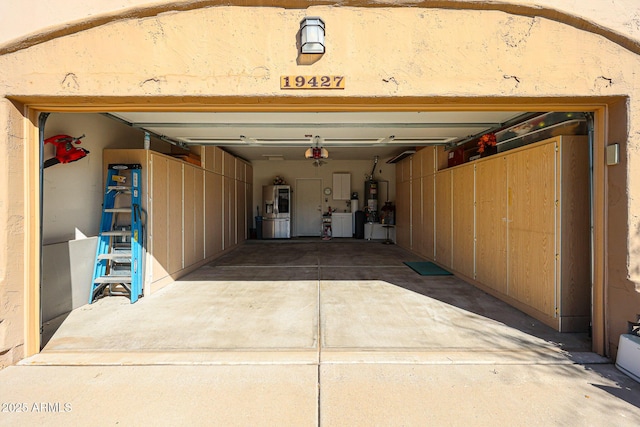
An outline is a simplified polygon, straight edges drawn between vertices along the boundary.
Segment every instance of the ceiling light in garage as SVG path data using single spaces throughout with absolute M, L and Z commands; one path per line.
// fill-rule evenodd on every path
M 320 17 L 305 17 L 300 23 L 301 54 L 323 54 L 325 50 L 324 42 L 325 28 L 325 23 Z
M 312 147 L 308 149 L 307 149 L 305 153 L 305 158 L 309 159 L 310 158 L 317 159 L 324 158 L 328 158 L 328 152 L 329 151 L 324 148 L 316 147 Z
M 315 140 L 315 147 L 308 148 L 305 152 L 305 158 L 310 159 L 318 160 L 320 159 L 324 159 L 328 158 L 328 151 L 324 148 L 320 147 L 320 137 L 316 135 Z

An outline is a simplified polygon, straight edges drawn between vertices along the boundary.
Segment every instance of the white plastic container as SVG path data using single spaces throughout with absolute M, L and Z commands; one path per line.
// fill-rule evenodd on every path
M 623 372 L 638 382 L 640 382 L 640 337 L 632 334 L 624 334 L 620 336 L 620 338 L 615 366 Z

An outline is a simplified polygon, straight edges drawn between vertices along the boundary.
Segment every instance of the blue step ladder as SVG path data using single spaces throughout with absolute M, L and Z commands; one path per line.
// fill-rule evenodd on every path
M 135 303 L 143 294 L 144 269 L 143 264 L 144 227 L 143 212 L 140 204 L 141 164 L 109 164 L 108 169 L 96 255 L 92 285 L 89 300 L 89 305 L 101 297 L 114 295 L 127 296 L 131 303 Z

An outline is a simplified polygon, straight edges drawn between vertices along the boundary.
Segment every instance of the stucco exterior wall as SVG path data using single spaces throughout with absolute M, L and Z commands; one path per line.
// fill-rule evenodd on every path
M 9 95 L 45 94 L 53 96 L 283 96 L 278 83 L 280 74 L 304 72 L 349 72 L 347 90 L 338 96 L 537 96 L 587 96 L 627 94 L 626 87 L 634 87 L 633 75 L 624 73 L 635 63 L 635 55 L 601 37 L 545 19 L 516 16 L 494 11 L 449 10 L 408 8 L 396 9 L 360 9 L 316 7 L 306 11 L 269 8 L 216 7 L 183 12 L 170 12 L 146 19 L 117 21 L 3 56 L 3 75 L 0 81 Z M 321 15 L 327 23 L 327 52 L 321 61 L 308 67 L 297 66 L 295 38 L 301 18 L 310 14 Z M 325 91 L 319 95 L 336 95 Z
M 0 146 L 0 337 L 0 367 L 17 362 L 23 357 L 24 327 L 24 290 L 25 286 L 23 262 L 24 258 L 24 224 L 25 216 L 23 187 L 24 175 L 24 150 L 25 142 L 22 112 L 6 99 L 0 99 L 0 133 L 2 142 Z
M 639 270 L 628 262 L 634 259 L 638 259 L 640 255 L 638 241 L 640 236 L 639 223 L 637 218 L 633 227 L 634 220 L 626 218 L 631 204 L 638 199 L 632 192 L 638 193 L 637 186 L 635 191 L 625 182 L 627 173 L 634 175 L 629 169 L 629 153 L 621 152 L 621 161 L 619 165 L 609 167 L 608 204 L 609 208 L 608 227 L 609 248 L 608 261 L 609 268 L 608 275 L 609 318 L 610 328 L 615 337 L 611 337 L 611 341 L 627 329 L 627 321 L 635 321 L 635 316 L 640 314 L 640 306 L 638 302 Z M 627 117 L 624 113 L 627 107 L 625 102 L 614 103 L 610 108 L 612 120 L 610 124 L 610 134 L 611 144 L 625 139 L 625 130 L 628 126 Z M 624 254 L 617 246 L 621 245 L 626 241 L 630 242 L 630 253 Z M 625 256 L 626 262 L 614 258 Z M 629 276 L 635 283 L 635 287 L 629 283 Z M 626 316 L 617 313 L 621 307 Z M 634 149 L 627 145 L 624 149 Z
M 518 10 L 520 14 L 557 17 L 561 20 L 570 17 L 589 23 L 636 41 L 640 41 L 640 12 L 636 0 L 619 0 L 608 2 L 597 0 L 523 0 L 498 1 L 476 0 L 426 0 L 357 0 L 316 2 L 305 0 L 284 0 L 274 1 L 254 0 L 233 2 L 216 0 L 122 0 L 115 2 L 111 0 L 93 0 L 89 2 L 81 0 L 58 0 L 54 2 L 38 0 L 8 0 L 0 4 L 0 15 L 12 18 L 6 20 L 0 28 L 0 46 L 42 40 L 44 32 L 60 34 L 72 32 L 110 20 L 125 17 L 138 17 L 154 15 L 159 11 L 168 9 L 181 10 L 210 6 L 237 4 L 243 6 L 268 6 L 292 9 L 305 9 L 316 4 L 356 7 L 376 7 L 395 6 L 487 9 L 488 8 Z
M 621 143 L 623 161 L 611 178 L 610 189 L 620 193 L 622 200 L 609 200 L 609 215 L 622 221 L 624 231 L 614 233 L 625 241 L 608 241 L 608 250 L 609 286 L 623 291 L 608 293 L 609 341 L 614 347 L 624 321 L 633 319 L 640 306 L 636 285 L 640 283 L 640 197 L 640 175 L 631 172 L 640 168 L 640 76 L 636 74 L 640 60 L 632 48 L 597 34 L 550 19 L 518 15 L 496 10 L 405 8 L 369 8 L 320 6 L 301 9 L 220 6 L 161 14 L 144 18 L 108 20 L 102 25 L 0 55 L 0 95 L 28 103 L 80 105 L 95 107 L 108 104 L 148 106 L 160 103 L 169 106 L 192 106 L 283 103 L 298 104 L 306 100 L 316 105 L 326 101 L 335 105 L 353 99 L 368 104 L 448 106 L 448 100 L 501 107 L 544 99 L 549 108 L 566 98 L 600 105 L 608 99 L 626 98 L 625 108 L 619 108 L 618 115 L 626 115 L 625 129 L 618 129 L 609 143 Z M 18 358 L 23 311 L 22 252 L 23 148 L 28 127 L 14 105 L 4 99 L 0 105 L 0 134 L 9 144 L 3 144 L 0 162 L 7 162 L 0 175 L 0 222 L 9 224 L 0 241 L 1 265 L 0 365 Z M 310 15 L 320 15 L 327 24 L 327 53 L 313 65 L 297 65 L 296 36 L 301 18 Z M 281 74 L 345 74 L 346 90 L 338 92 L 282 92 L 278 86 Z M 562 7 L 589 15 L 590 19 L 636 39 L 639 25 L 628 12 L 625 19 L 613 16 L 619 4 L 605 8 L 594 1 L 568 2 Z M 132 0 L 118 3 L 124 7 L 141 4 Z M 69 15 L 53 15 L 52 19 L 71 19 Z M 512 5 L 544 3 L 511 1 Z M 98 8 L 109 2 L 96 2 Z

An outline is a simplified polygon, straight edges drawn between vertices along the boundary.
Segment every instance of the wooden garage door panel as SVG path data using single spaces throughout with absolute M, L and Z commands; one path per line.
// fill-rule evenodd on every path
M 451 180 L 451 171 L 443 171 L 436 174 L 435 178 L 436 180 L 436 229 L 435 233 L 436 245 L 436 254 L 435 259 L 444 266 L 451 267 L 452 263 L 452 221 Z
M 246 235 L 248 231 L 247 225 L 246 212 L 246 184 L 242 181 L 236 181 L 237 207 L 237 242 L 242 243 L 246 239 Z
M 201 148 L 201 157 L 203 160 L 203 167 L 207 170 L 212 171 L 214 170 L 215 156 L 214 151 L 215 147 L 207 147 L 205 146 Z
M 431 259 L 434 259 L 434 222 L 435 215 L 434 196 L 435 191 L 434 186 L 434 175 L 429 175 L 423 178 L 422 190 L 423 192 L 422 200 L 423 226 L 423 232 L 421 246 L 423 255 Z
M 223 246 L 225 250 L 234 246 L 235 244 L 235 179 L 224 176 L 223 179 L 224 184 L 223 197 L 224 201 L 223 226 Z
M 420 199 L 422 192 L 422 178 L 416 178 L 411 181 L 411 248 L 418 253 L 422 253 L 421 243 L 423 231 L 422 206 Z
M 550 316 L 555 315 L 555 218 L 556 168 L 555 163 L 556 155 L 555 144 L 547 144 L 515 153 L 508 157 L 508 204 L 509 214 L 508 247 L 509 295 L 525 303 Z
M 223 175 L 228 178 L 235 179 L 236 173 L 235 167 L 236 163 L 235 157 L 228 153 L 224 151 L 222 152 L 223 158 Z
M 150 189 L 151 195 L 150 207 L 149 208 L 151 223 L 149 241 L 150 251 L 152 258 L 152 280 L 155 281 L 168 275 L 168 247 L 167 243 L 168 237 L 167 182 L 167 159 L 160 156 L 151 155 L 151 185 Z
M 410 244 L 410 222 L 411 218 L 410 205 L 410 184 L 409 180 L 404 182 L 400 182 L 397 186 L 398 190 L 396 208 L 396 239 L 398 245 L 409 250 Z
M 453 228 L 452 267 L 457 271 L 473 279 L 474 272 L 474 164 L 469 164 L 455 168 L 452 172 L 452 183 L 453 195 L 452 200 L 453 222 Z
M 503 155 L 494 157 L 477 163 L 476 170 L 476 280 L 502 293 L 507 293 L 507 242 L 506 238 L 507 224 L 507 181 L 506 160 Z
M 185 266 L 193 265 L 196 261 L 195 250 L 195 173 L 195 168 L 189 165 L 184 165 L 184 242 L 184 258 Z
M 222 214 L 222 176 L 211 172 L 206 172 L 205 181 L 205 238 L 205 255 L 208 259 L 222 251 L 222 227 L 223 223 Z
M 204 192 L 204 170 L 196 168 L 194 168 L 195 172 L 194 187 L 194 234 L 195 232 L 194 241 L 194 259 L 196 262 L 204 259 L 204 205 L 205 201 Z
M 183 268 L 183 214 L 182 210 L 183 204 L 183 163 L 179 161 L 168 160 L 168 180 L 167 184 L 168 192 L 168 245 L 169 261 L 168 270 L 170 274 L 177 272 Z
M 435 165 L 435 154 L 436 152 L 434 147 L 426 147 L 421 150 L 422 152 L 422 174 L 424 177 L 431 176 L 436 172 Z

